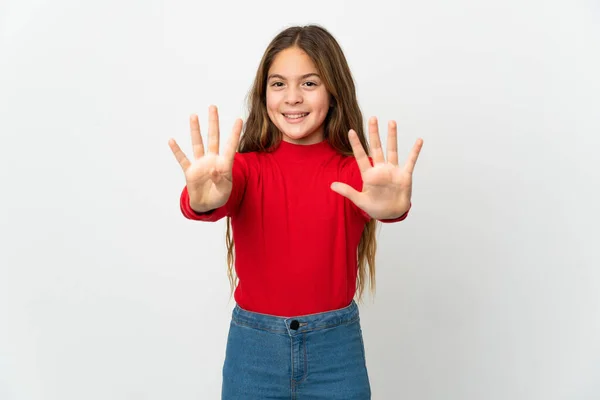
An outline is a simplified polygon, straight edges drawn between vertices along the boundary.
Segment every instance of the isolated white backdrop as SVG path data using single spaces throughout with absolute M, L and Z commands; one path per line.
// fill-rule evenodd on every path
M 590 400 L 600 398 L 600 338 L 599 175 L 600 7 L 597 1 L 369 1 L 237 2 L 149 1 L 0 1 L 0 152 L 2 191 L 0 213 L 0 400 L 90 400 L 219 399 L 221 372 L 231 308 L 225 265 L 224 220 L 214 224 L 188 221 L 179 212 L 179 196 L 185 180 L 166 142 L 173 136 L 190 156 L 188 116 L 196 112 L 206 127 L 208 105 L 218 104 L 225 140 L 236 117 L 245 117 L 245 98 L 264 48 L 277 32 L 292 24 L 320 23 L 335 35 L 345 51 L 356 81 L 363 114 L 398 121 L 401 153 L 405 156 L 418 136 L 425 142 L 414 176 L 413 207 L 407 221 L 382 227 L 379 236 L 377 297 L 360 307 L 374 399 L 462 400 Z

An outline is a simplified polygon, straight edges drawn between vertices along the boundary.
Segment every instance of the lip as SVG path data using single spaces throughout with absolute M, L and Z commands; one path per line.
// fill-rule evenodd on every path
M 282 115 L 287 123 L 294 124 L 300 123 L 311 113 L 307 112 L 293 111 L 295 112 L 288 112 L 282 113 Z M 294 119 L 286 117 L 285 113 L 286 114 L 307 114 L 303 117 L 299 118 L 294 118 Z

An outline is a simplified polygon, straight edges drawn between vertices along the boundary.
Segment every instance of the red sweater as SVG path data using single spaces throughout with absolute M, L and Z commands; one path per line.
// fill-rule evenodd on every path
M 283 141 L 273 153 L 260 152 L 236 153 L 232 170 L 233 188 L 227 203 L 219 209 L 197 214 L 190 206 L 187 186 L 183 189 L 180 199 L 181 210 L 185 218 L 202 221 L 217 221 L 226 216 L 231 216 L 235 254 L 235 268 L 239 281 L 234 293 L 235 302 L 244 309 L 265 314 L 289 317 L 328 311 L 346 307 L 355 296 L 357 271 L 357 249 L 364 227 L 371 217 L 347 199 L 330 189 L 331 182 L 338 181 L 346 183 L 360 191 L 362 187 L 362 179 L 355 158 L 339 154 L 326 140 L 312 145 L 298 145 Z M 408 211 L 402 217 L 381 222 L 396 222 L 406 218 Z

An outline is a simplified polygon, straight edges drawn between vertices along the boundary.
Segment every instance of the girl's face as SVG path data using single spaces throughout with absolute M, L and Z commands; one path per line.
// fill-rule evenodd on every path
M 324 138 L 324 122 L 330 106 L 329 95 L 311 58 L 302 49 L 295 47 L 291 47 L 280 52 L 276 55 L 268 72 L 266 96 L 266 104 L 269 117 L 276 127 L 282 132 L 284 141 L 293 143 L 306 145 L 321 142 Z

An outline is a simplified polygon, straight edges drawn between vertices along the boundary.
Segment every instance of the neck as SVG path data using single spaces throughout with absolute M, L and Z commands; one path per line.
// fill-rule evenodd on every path
M 301 145 L 309 145 L 316 144 L 324 140 L 324 132 L 321 126 L 321 128 L 304 137 L 296 139 L 288 136 L 282 132 L 282 140 L 286 142 Z

